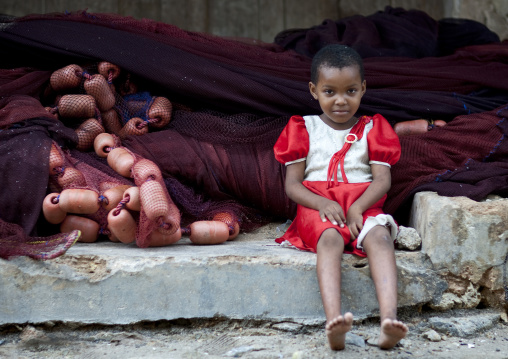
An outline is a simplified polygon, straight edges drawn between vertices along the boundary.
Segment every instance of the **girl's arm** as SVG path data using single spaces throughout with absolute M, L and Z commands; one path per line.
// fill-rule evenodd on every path
M 390 167 L 378 164 L 372 164 L 371 167 L 373 179 L 371 183 L 364 192 L 351 206 L 348 211 L 347 218 L 347 225 L 350 230 L 352 239 L 357 238 L 363 226 L 363 213 L 383 197 L 387 193 L 391 186 L 391 176 Z
M 343 227 L 346 221 L 343 210 L 338 203 L 316 194 L 306 188 L 302 183 L 304 178 L 305 166 L 305 161 L 302 161 L 286 166 L 285 191 L 289 198 L 298 204 L 313 209 L 318 210 L 322 221 L 325 222 L 327 219 L 334 224 Z

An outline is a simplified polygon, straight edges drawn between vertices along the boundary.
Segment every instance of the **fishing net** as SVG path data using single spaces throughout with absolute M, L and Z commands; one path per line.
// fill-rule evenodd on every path
M 57 143 L 52 143 L 49 158 L 49 190 L 55 195 L 51 203 L 43 204 L 43 212 L 46 220 L 53 224 L 59 224 L 61 232 L 78 229 L 83 233 L 79 241 L 94 242 L 103 234 L 113 241 L 135 242 L 140 247 L 148 247 L 154 230 L 170 236 L 180 227 L 180 212 L 171 199 L 157 165 L 122 147 L 120 140 L 131 135 L 138 136 L 148 132 L 149 127 L 158 128 L 166 126 L 171 119 L 172 105 L 168 98 L 153 96 L 146 92 L 138 93 L 128 77 L 120 77 L 120 68 L 105 61 L 86 65 L 71 64 L 52 72 L 48 87 L 43 91 L 46 110 L 69 128 L 73 128 L 78 140 L 72 152 L 63 150 Z M 127 201 L 123 201 L 125 190 L 136 185 L 140 193 L 141 207 L 136 211 L 126 208 Z M 136 223 L 133 231 L 127 235 L 127 218 Z M 105 166 L 99 167 L 94 163 L 101 157 L 107 158 Z M 107 133 L 111 135 L 105 138 L 98 135 Z M 104 139 L 94 147 L 95 140 Z M 125 213 L 117 218 L 123 209 Z
M 4 18 L 0 38 L 0 146 L 1 184 L 0 241 L 7 244 L 1 256 L 63 253 L 76 236 L 75 223 L 83 225 L 80 240 L 106 240 L 135 243 L 141 247 L 171 243 L 195 221 L 224 221 L 232 234 L 238 227 L 247 232 L 274 219 L 293 218 L 296 206 L 284 193 L 284 169 L 273 157 L 273 145 L 291 115 L 316 114 L 320 107 L 307 92 L 312 52 L 328 43 L 344 41 L 348 44 L 363 44 L 367 89 L 359 114 L 383 114 L 391 124 L 422 118 L 449 122 L 442 129 L 402 139 L 402 158 L 392 171 L 393 185 L 385 206 L 403 223 L 403 213 L 416 189 L 425 188 L 445 194 L 478 196 L 507 190 L 504 169 L 506 151 L 503 107 L 508 101 L 508 84 L 498 80 L 508 73 L 508 47 L 483 26 L 475 26 L 475 34 L 466 43 L 461 36 L 472 31 L 472 27 L 433 22 L 425 13 L 389 9 L 376 15 L 347 19 L 347 27 L 326 22 L 321 27 L 282 33 L 273 44 L 243 41 L 184 31 L 174 26 L 145 19 L 137 20 L 112 14 L 78 13 L 37 15 L 16 19 Z M 396 47 L 413 56 L 385 52 L 375 40 L 381 33 L 402 38 Z M 360 32 L 347 31 L 347 37 L 338 36 L 352 26 L 377 35 L 360 38 Z M 48 207 L 54 210 L 51 224 L 44 215 L 43 202 L 50 194 Z M 465 193 L 458 189 L 466 178 L 478 180 Z M 482 173 L 496 174 L 495 181 L 481 180 Z M 134 206 L 135 188 L 140 193 L 139 207 Z M 88 209 L 86 214 L 77 207 L 81 200 Z M 70 218 L 71 225 L 62 230 L 62 223 Z M 41 248 L 42 238 L 54 238 Z M 104 139 L 97 148 L 94 141 Z M 309 41 L 319 35 L 323 40 Z

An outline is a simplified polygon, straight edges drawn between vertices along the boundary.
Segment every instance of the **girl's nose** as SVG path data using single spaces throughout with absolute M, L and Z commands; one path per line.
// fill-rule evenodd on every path
M 346 100 L 344 96 L 342 96 L 338 95 L 335 100 L 336 104 L 341 105 L 342 105 L 346 104 Z

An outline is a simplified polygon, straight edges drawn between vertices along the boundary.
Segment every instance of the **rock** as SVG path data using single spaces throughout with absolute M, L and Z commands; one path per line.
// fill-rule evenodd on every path
M 361 336 L 348 332 L 346 335 L 346 340 L 345 338 L 346 344 L 347 345 L 352 345 L 363 348 L 364 347 L 366 346 L 365 341 Z
M 433 342 L 437 342 L 441 341 L 441 335 L 434 330 L 431 329 L 426 332 L 422 334 L 423 337 Z
M 422 242 L 421 238 L 416 229 L 409 227 L 399 226 L 399 231 L 397 235 L 396 242 L 398 250 L 399 249 L 411 250 L 415 250 L 419 248 Z
M 457 317 L 449 318 L 435 317 L 428 319 L 431 327 L 440 332 L 453 336 L 465 338 L 470 337 L 481 331 L 486 330 L 494 326 L 494 324 L 500 320 L 500 314 L 496 313 L 486 313 L 488 314 L 483 314 L 465 317 Z
M 368 345 L 373 346 L 378 346 L 378 337 L 371 337 L 366 341 Z
M 501 312 L 500 317 L 500 318 L 503 322 L 508 323 L 508 316 L 507 312 L 503 312 L 505 311 Z
M 450 292 L 444 293 L 440 299 L 436 304 L 435 302 L 428 304 L 432 309 L 437 310 L 443 311 L 448 310 L 455 308 L 471 309 L 477 307 L 481 300 L 481 296 L 477 289 L 477 287 L 470 283 L 465 292 L 464 295 L 460 296 Z
M 227 357 L 240 357 L 244 354 L 254 350 L 254 347 L 250 346 L 243 346 L 235 348 L 234 348 L 228 351 L 225 355 Z
M 407 348 L 411 347 L 411 341 L 408 339 L 404 338 L 399 341 L 398 346 L 403 348 Z
M 487 270 L 484 274 L 479 283 L 483 287 L 493 290 L 499 289 L 503 289 L 504 282 L 503 275 L 503 270 L 502 266 L 495 266 L 497 267 L 492 267 Z
M 32 326 L 28 325 L 21 331 L 20 336 L 20 341 L 23 343 L 28 344 L 32 344 L 36 342 L 41 342 L 48 341 L 49 339 L 45 334 L 43 331 L 39 330 Z
M 430 260 L 419 252 L 397 252 L 397 258 L 398 280 L 399 308 L 410 303 L 421 303 L 438 302 L 444 292 L 447 288 L 447 284 L 432 267 Z M 371 290 L 375 291 L 373 284 L 369 283 Z
M 288 332 L 299 332 L 302 327 L 302 325 L 296 323 L 290 322 L 280 322 L 282 323 L 277 323 L 272 326 L 272 328 Z
M 453 293 L 454 294 L 460 297 L 461 296 L 465 295 L 469 286 L 470 286 L 471 282 L 465 279 L 456 276 L 450 273 L 449 273 L 443 277 L 447 282 L 448 283 L 448 287 L 447 292 Z
M 508 304 L 508 303 L 505 303 L 505 291 L 502 289 L 497 290 L 493 291 L 488 288 L 485 288 L 480 292 L 481 296 L 481 300 L 484 305 L 488 307 L 501 307 L 502 303 Z

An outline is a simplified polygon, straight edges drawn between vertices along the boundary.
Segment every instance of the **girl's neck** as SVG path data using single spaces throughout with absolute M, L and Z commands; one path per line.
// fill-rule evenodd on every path
M 337 123 L 333 121 L 332 121 L 324 114 L 323 114 L 319 116 L 322 121 L 328 126 L 334 130 L 340 131 L 347 130 L 351 128 L 358 122 L 358 117 L 354 116 L 349 120 L 347 122 L 341 123 Z

